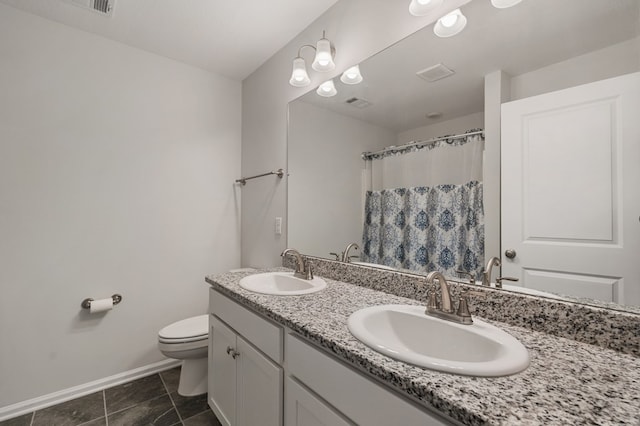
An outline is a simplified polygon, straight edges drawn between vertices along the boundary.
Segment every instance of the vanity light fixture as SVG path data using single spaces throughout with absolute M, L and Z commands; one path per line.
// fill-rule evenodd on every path
M 316 46 L 310 45 L 304 45 L 299 48 L 297 56 L 293 61 L 292 74 L 289 82 L 292 86 L 299 87 L 304 87 L 310 84 L 310 79 L 306 69 L 306 64 L 301 54 L 303 49 L 307 47 L 313 49 L 316 53 L 312 66 L 313 69 L 319 72 L 327 72 L 336 68 L 333 59 L 335 55 L 335 50 L 328 39 L 326 39 L 324 30 L 323 32 L 323 37 L 318 41 Z
M 359 65 L 356 65 L 349 68 L 341 75 L 340 79 L 343 83 L 351 85 L 357 84 L 363 81 L 363 78 L 360 72 Z
M 332 47 L 330 41 L 325 37 L 325 33 L 323 30 L 323 37 L 317 42 L 316 51 L 316 55 L 313 63 L 312 64 L 312 68 L 317 71 L 322 72 L 327 72 L 335 69 L 335 64 L 333 60 L 334 55 L 335 51 Z
M 514 6 L 522 1 L 523 0 L 491 0 L 491 4 L 495 7 L 500 9 L 507 8 Z
M 299 56 L 294 59 L 293 64 L 293 69 L 290 81 L 289 82 L 292 86 L 299 87 L 304 87 L 310 84 L 310 79 L 306 69 L 306 66 L 303 58 Z
M 411 0 L 409 7 L 409 11 L 412 15 L 417 16 L 423 16 L 428 14 L 428 13 L 442 5 L 443 0 Z
M 337 92 L 333 79 L 330 79 L 321 84 L 316 91 L 317 94 L 323 97 L 330 97 L 334 96 L 338 93 Z
M 461 32 L 465 27 L 467 23 L 467 19 L 462 13 L 460 9 L 457 9 L 440 18 L 436 23 L 434 27 L 434 32 L 437 36 L 445 38 L 453 36 Z

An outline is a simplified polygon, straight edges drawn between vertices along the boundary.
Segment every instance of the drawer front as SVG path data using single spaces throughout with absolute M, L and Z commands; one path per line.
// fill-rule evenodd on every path
M 354 424 L 345 419 L 331 407 L 327 405 L 314 394 L 301 385 L 293 378 L 287 377 L 285 383 L 285 411 L 284 426 L 354 426 Z
M 278 364 L 282 364 L 283 340 L 283 329 L 266 319 L 242 306 L 214 289 L 210 289 L 210 307 L 211 313 L 215 315 L 236 331 Z
M 289 372 L 338 410 L 357 424 L 376 426 L 385 426 L 395 424 L 429 426 L 441 426 L 458 424 L 453 421 L 447 421 L 436 414 L 432 414 L 395 394 L 381 385 L 346 366 L 337 360 L 291 334 L 287 334 L 285 345 L 287 365 Z

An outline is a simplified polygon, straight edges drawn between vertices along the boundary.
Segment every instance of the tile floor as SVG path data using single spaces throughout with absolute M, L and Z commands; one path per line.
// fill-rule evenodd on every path
M 144 425 L 165 426 L 222 426 L 207 404 L 206 394 L 194 397 L 185 397 L 178 395 L 177 391 L 180 369 L 175 368 L 85 396 L 11 419 L 0 422 L 0 426 L 130 426 Z

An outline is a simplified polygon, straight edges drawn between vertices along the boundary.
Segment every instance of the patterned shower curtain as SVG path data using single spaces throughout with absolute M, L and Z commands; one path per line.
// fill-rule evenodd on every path
M 467 270 L 479 278 L 484 262 L 484 217 L 481 175 L 484 137 L 475 129 L 468 132 L 474 134 L 453 138 L 438 138 L 436 142 L 429 142 L 397 151 L 368 156 L 366 160 L 372 162 L 372 173 L 379 175 L 372 178 L 372 189 L 366 191 L 362 252 L 361 256 L 363 261 L 422 272 L 439 271 L 448 276 L 456 276 L 456 270 Z M 375 164 L 391 157 L 395 164 Z M 386 179 L 384 173 L 397 175 Z M 408 171 L 407 166 L 416 169 Z M 399 186 L 404 181 L 408 184 Z

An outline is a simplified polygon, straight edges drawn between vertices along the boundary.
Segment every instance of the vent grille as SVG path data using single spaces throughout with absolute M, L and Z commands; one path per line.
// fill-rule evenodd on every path
M 359 98 L 355 97 L 353 97 L 346 100 L 345 103 L 351 106 L 355 107 L 359 109 L 363 109 L 373 105 L 372 103 L 364 99 Z
M 110 5 L 108 0 L 94 0 L 93 3 L 93 9 L 100 12 L 105 13 L 109 13 L 110 9 L 111 11 Z
M 114 7 L 115 0 L 63 0 L 72 4 L 97 13 L 107 16 L 112 16 Z
M 440 63 L 420 71 L 415 74 L 419 77 L 427 81 L 432 82 L 448 77 L 456 73 L 455 71 Z

